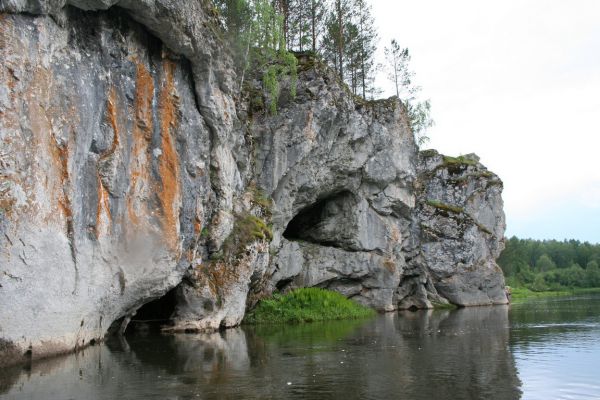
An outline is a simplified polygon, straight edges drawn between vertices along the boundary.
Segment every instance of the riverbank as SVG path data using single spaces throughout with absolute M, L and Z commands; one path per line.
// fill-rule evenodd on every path
M 548 291 L 536 292 L 526 288 L 518 287 L 511 287 L 511 303 L 517 303 L 532 299 L 539 298 L 546 298 L 551 297 L 566 296 L 586 294 L 593 294 L 600 293 L 600 288 L 576 288 L 568 289 L 557 291 Z

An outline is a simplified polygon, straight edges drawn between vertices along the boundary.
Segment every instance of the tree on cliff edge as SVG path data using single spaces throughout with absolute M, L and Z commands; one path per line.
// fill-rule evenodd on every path
M 239 77 L 239 90 L 241 91 L 244 85 L 245 74 L 250 67 L 255 71 L 263 72 L 262 83 L 267 95 L 267 109 L 274 115 L 277 111 L 277 104 L 280 92 L 280 82 L 285 76 L 289 76 L 291 80 L 291 96 L 295 98 L 295 89 L 297 73 L 297 58 L 287 50 L 286 39 L 289 30 L 288 11 L 290 3 L 286 1 L 256 0 L 214 0 L 221 15 L 221 19 L 228 34 L 232 47 Z
M 433 126 L 434 122 L 431 117 L 431 105 L 429 100 L 421 101 L 417 101 L 417 94 L 421 91 L 421 87 L 414 85 L 413 81 L 414 73 L 409 68 L 409 63 L 411 59 L 408 48 L 402 48 L 395 39 L 392 39 L 389 47 L 384 48 L 388 78 L 393 84 L 396 91 L 396 95 L 406 106 L 413 131 L 419 147 L 430 139 L 426 134 L 426 130 Z

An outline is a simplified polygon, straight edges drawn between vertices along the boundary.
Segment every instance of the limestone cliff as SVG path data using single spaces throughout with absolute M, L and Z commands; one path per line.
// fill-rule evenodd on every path
M 305 286 L 326 287 L 378 309 L 427 308 L 436 303 L 475 305 L 506 303 L 503 277 L 494 260 L 501 250 L 504 227 L 501 194 L 502 182 L 472 156 L 454 159 L 431 152 L 418 152 L 403 106 L 396 99 L 374 102 L 356 101 L 330 70 L 301 55 L 297 97 L 282 95 L 276 117 L 260 110 L 263 94 L 259 82 L 250 80 L 243 95 L 209 3 L 198 0 L 0 0 L 0 363 L 70 351 L 102 339 L 109 330 L 123 330 L 139 308 L 176 287 L 173 331 L 206 330 L 239 325 L 246 309 L 270 292 Z

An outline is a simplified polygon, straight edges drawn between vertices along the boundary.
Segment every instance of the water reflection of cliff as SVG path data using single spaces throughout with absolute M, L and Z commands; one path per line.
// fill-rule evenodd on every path
M 246 335 L 261 344 L 251 346 L 266 349 L 263 358 L 271 358 L 264 366 L 263 376 L 281 376 L 283 381 L 292 381 L 295 389 L 292 393 L 304 398 L 441 399 L 449 398 L 458 399 L 516 399 L 520 397 L 520 382 L 518 378 L 514 360 L 509 349 L 509 327 L 507 307 L 461 309 L 453 312 L 424 312 L 386 315 L 357 328 L 350 334 L 332 344 L 315 343 L 307 348 L 304 343 L 316 337 L 296 337 L 297 345 L 290 340 L 274 343 L 273 337 L 262 335 Z
M 39 364 L 20 376 L 4 396 L 8 398 L 145 399 L 302 398 L 385 399 L 392 398 L 515 399 L 521 395 L 514 361 L 508 347 L 509 331 L 507 307 L 464 309 L 451 312 L 424 312 L 386 315 L 367 322 L 349 321 L 310 325 L 228 330 L 219 334 L 174 336 L 140 335 L 90 348 L 80 354 Z
M 396 373 L 406 381 L 404 388 L 397 387 L 402 391 L 404 398 L 503 399 L 516 399 L 520 397 L 520 385 L 514 360 L 509 349 L 509 327 L 507 307 L 484 307 L 457 310 L 452 312 L 405 314 L 400 318 L 391 318 L 379 324 L 379 329 L 390 332 L 395 331 L 396 335 L 382 333 L 381 337 L 390 339 L 388 345 L 396 346 L 393 352 L 394 361 L 386 366 L 382 363 L 377 364 L 380 373 L 385 373 L 386 368 L 393 368 L 393 364 L 401 369 Z

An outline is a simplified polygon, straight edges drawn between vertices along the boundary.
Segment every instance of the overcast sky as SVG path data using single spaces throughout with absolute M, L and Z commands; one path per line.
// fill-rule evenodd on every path
M 380 36 L 380 58 L 391 38 L 396 38 L 402 46 L 410 49 L 417 83 L 423 87 L 422 96 L 431 99 L 433 117 L 437 125 L 430 130 L 431 141 L 427 146 L 449 155 L 477 153 L 485 165 L 503 179 L 505 210 L 507 217 L 507 236 L 543 239 L 561 239 L 570 238 L 600 243 L 600 0 L 505 0 L 499 1 L 465 0 L 420 0 L 416 1 L 372 0 L 373 10 Z M 379 85 L 392 95 L 392 88 L 382 75 Z

